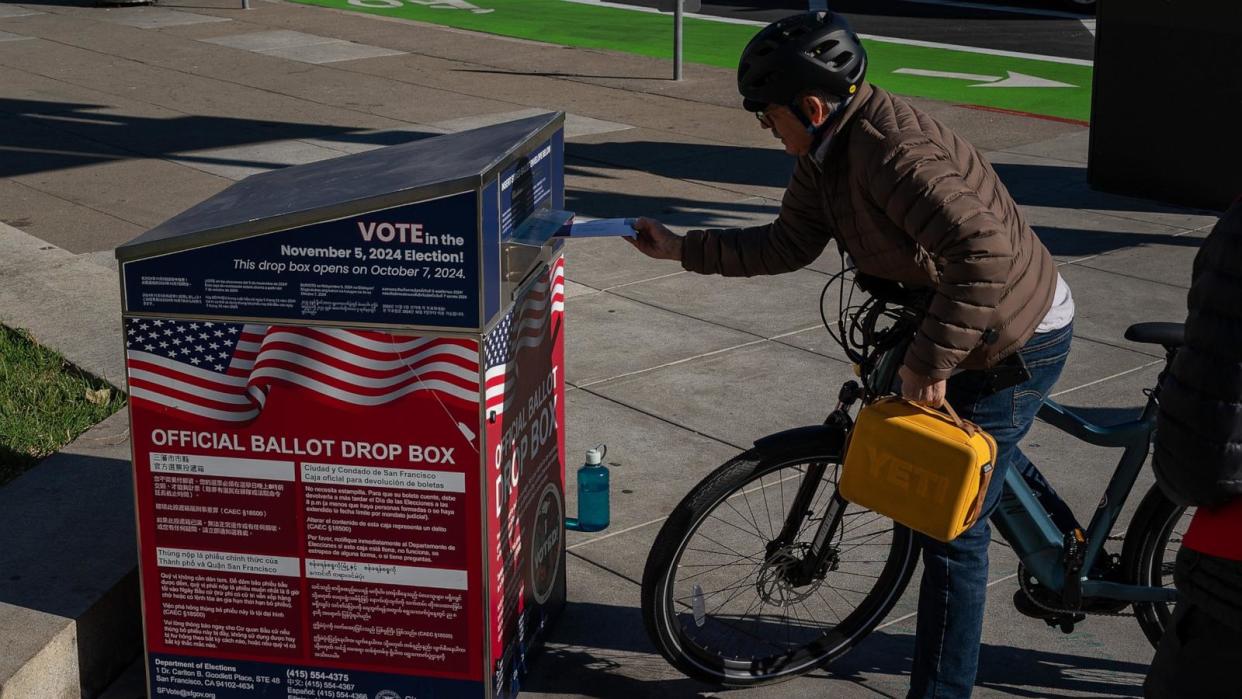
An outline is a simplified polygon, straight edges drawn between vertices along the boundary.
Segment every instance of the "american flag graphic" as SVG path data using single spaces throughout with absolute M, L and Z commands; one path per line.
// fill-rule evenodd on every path
M 270 385 L 281 382 L 306 388 L 321 396 L 356 406 L 378 406 L 418 391 L 432 391 L 439 397 L 479 404 L 479 356 L 476 342 L 468 339 L 407 337 L 369 331 L 131 318 L 126 320 L 127 365 L 131 397 L 218 421 L 243 422 L 256 418 L 264 407 Z
M 550 327 L 554 327 L 561 318 L 564 308 L 564 258 L 559 256 L 548 272 L 525 293 L 521 304 L 510 311 L 493 329 L 485 339 L 483 350 L 485 362 L 485 410 L 489 418 L 501 415 L 508 408 L 514 374 L 509 368 L 520 349 L 541 345 Z

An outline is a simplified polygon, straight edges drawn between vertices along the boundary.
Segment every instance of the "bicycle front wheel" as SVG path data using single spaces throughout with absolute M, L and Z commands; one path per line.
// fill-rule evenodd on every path
M 813 438 L 794 438 L 776 449 L 751 449 L 725 464 L 692 490 L 666 521 L 649 554 L 643 578 L 642 605 L 646 629 L 662 655 L 679 670 L 696 679 L 725 686 L 746 686 L 787 679 L 810 671 L 846 653 L 874 629 L 901 596 L 917 563 L 912 532 L 873 512 L 849 504 L 830 542 L 826 565 L 810 579 L 792 580 L 788 572 L 811 552 L 813 539 L 836 491 L 841 459 Z M 789 543 L 774 547 L 792 507 L 792 501 L 809 468 L 825 467 L 806 510 L 795 514 L 798 534 Z

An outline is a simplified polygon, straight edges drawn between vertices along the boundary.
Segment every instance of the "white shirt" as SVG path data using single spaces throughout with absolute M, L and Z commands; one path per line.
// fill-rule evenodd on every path
M 1075 306 L 1070 288 L 1058 272 L 1057 284 L 1051 308 L 1037 327 L 1036 333 L 1047 333 L 1065 328 L 1072 322 L 1075 312 Z

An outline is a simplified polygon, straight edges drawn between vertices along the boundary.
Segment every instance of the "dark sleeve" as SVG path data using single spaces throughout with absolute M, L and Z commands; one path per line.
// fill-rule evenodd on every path
M 684 269 L 701 274 L 718 274 L 726 276 L 748 276 L 779 274 L 803 268 L 818 257 L 831 237 L 820 202 L 818 175 L 808 157 L 801 157 L 798 161 L 783 198 L 778 218 L 772 223 L 756 227 L 732 229 L 695 230 L 688 232 L 684 241 L 682 264 Z
M 1162 381 L 1153 467 L 1159 483 L 1168 496 L 1182 505 L 1214 505 L 1242 495 L 1242 205 L 1236 205 L 1215 227 L 1196 256 L 1189 299 L 1184 343 Z
M 922 139 L 870 157 L 864 187 L 886 215 L 940 262 L 940 279 L 928 313 L 906 355 L 905 364 L 916 373 L 935 379 L 947 379 L 968 354 L 978 345 L 1002 297 L 1014 255 L 1011 237 L 1003 224 L 981 200 L 977 192 L 968 185 L 956 162 L 937 144 Z

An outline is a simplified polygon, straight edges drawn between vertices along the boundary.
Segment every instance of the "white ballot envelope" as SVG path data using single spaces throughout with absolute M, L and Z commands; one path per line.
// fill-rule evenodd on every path
M 566 229 L 562 229 L 559 235 L 572 238 L 623 236 L 633 237 L 637 235 L 634 225 L 636 218 L 610 218 L 585 221 L 575 221 Z

